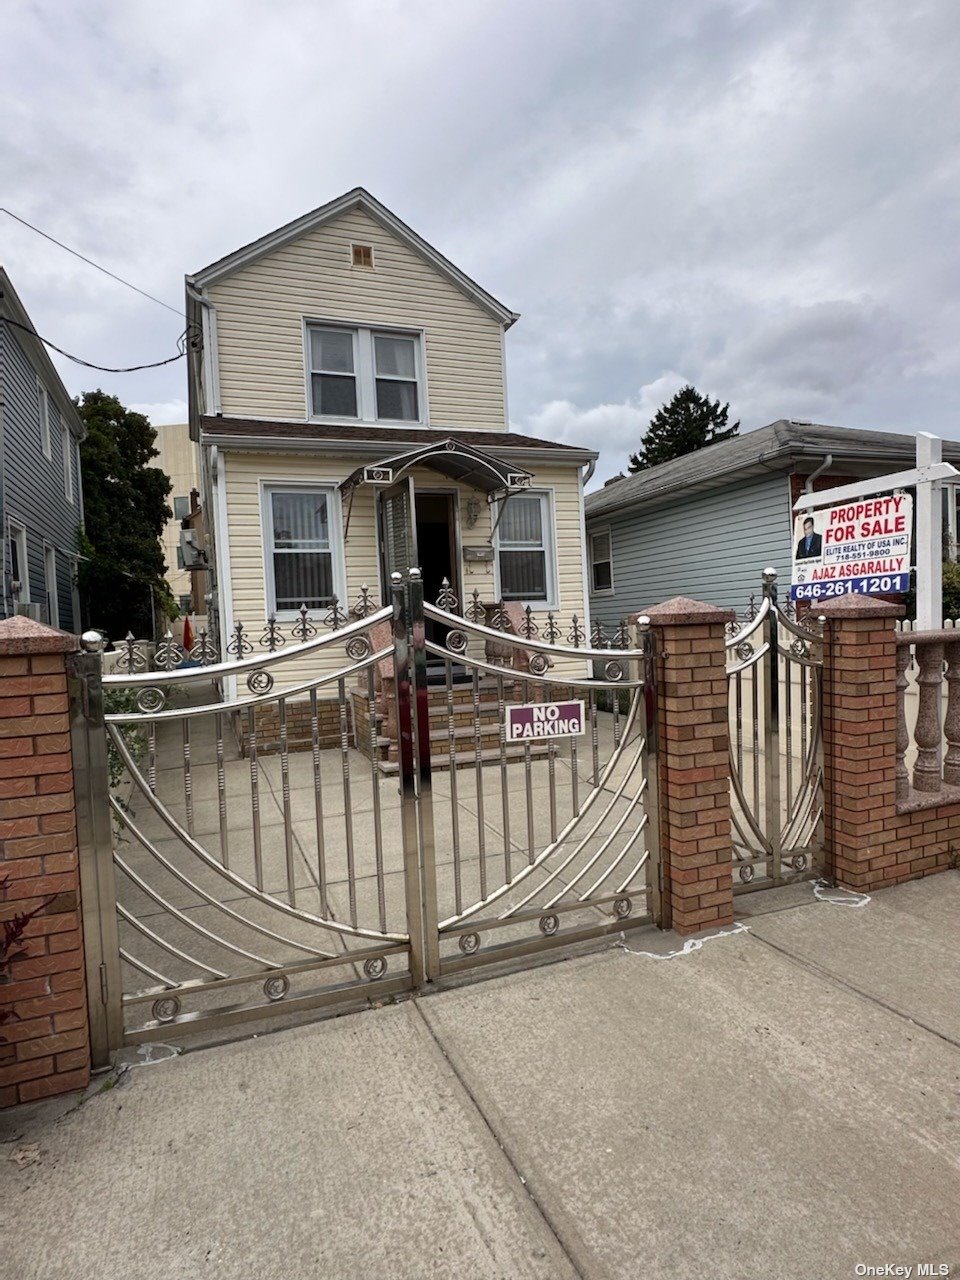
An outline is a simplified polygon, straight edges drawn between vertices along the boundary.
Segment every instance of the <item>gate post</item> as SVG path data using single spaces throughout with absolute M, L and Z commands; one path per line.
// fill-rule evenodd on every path
M 77 639 L 20 615 L 0 622 L 0 882 L 0 920 L 28 916 L 0 991 L 0 1005 L 8 1016 L 0 1032 L 0 1106 L 32 1101 L 86 1087 L 90 1077 L 91 1059 L 85 980 L 84 939 L 80 916 L 81 897 L 66 660 L 78 647 Z
M 401 792 L 401 811 L 407 927 L 410 938 L 410 966 L 413 985 L 419 988 L 439 975 L 439 946 L 435 874 L 435 857 L 431 781 L 429 723 L 422 579 L 418 569 L 410 569 L 406 584 L 400 573 L 391 574 L 391 596 L 395 653 L 398 750 Z
M 728 723 L 728 695 L 724 641 L 724 626 L 734 619 L 734 612 L 679 596 L 645 611 L 657 633 L 660 674 L 657 695 L 660 849 L 663 880 L 662 927 L 674 927 L 679 933 L 694 933 L 728 924 L 733 921 Z

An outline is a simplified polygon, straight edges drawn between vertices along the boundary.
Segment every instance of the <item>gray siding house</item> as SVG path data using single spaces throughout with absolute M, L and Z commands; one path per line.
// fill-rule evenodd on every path
M 63 630 L 78 631 L 81 625 L 76 585 L 79 537 L 83 516 L 79 444 L 85 433 L 82 421 L 6 273 L 0 265 L 0 512 L 3 528 L 3 577 L 0 618 L 24 612 Z
M 915 436 L 782 420 L 634 475 L 615 480 L 585 498 L 590 620 L 612 628 L 620 618 L 680 594 L 741 611 L 752 594 L 759 595 L 762 569 L 770 565 L 777 570 L 785 599 L 792 565 L 792 505 L 808 485 L 817 491 L 914 465 Z M 943 459 L 960 465 L 960 444 L 944 440 Z M 954 541 L 949 549 L 956 556 L 956 515 L 944 512 Z

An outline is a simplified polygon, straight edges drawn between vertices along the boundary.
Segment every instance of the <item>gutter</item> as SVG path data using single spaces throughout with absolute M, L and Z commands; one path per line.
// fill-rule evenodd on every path
M 390 447 L 388 442 L 326 439 L 320 440 L 307 437 L 298 437 L 247 436 L 219 435 L 214 432 L 201 432 L 201 444 L 229 450 L 276 453 L 300 453 L 333 452 L 361 457 L 381 457 Z M 515 458 L 558 465 L 582 466 L 586 464 L 594 468 L 599 455 L 591 450 L 535 448 L 511 446 L 495 446 L 492 451 Z M 407 444 L 411 449 L 419 446 L 399 437 L 397 447 Z

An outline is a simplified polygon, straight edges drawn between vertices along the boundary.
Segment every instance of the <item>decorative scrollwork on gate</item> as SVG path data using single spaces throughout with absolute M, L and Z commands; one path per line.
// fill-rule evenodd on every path
M 290 983 L 289 978 L 285 975 L 276 975 L 267 978 L 263 984 L 263 991 L 266 998 L 272 1002 L 283 1000 L 289 991 Z
M 262 696 L 268 694 L 274 688 L 274 677 L 270 672 L 263 670 L 257 670 L 249 674 L 246 681 L 249 691 L 257 696 Z
M 618 660 L 610 660 L 605 664 L 604 671 L 607 679 L 613 681 L 620 681 L 624 679 L 625 675 L 625 669 L 622 662 Z
M 253 651 L 253 646 L 247 637 L 242 621 L 237 620 L 231 634 L 231 638 L 226 647 L 227 653 L 240 660 Z
M 437 607 L 448 612 L 456 612 L 459 604 L 458 598 L 456 594 L 452 589 L 448 579 L 444 577 L 441 584 L 441 589 L 437 596 L 436 603 Z
M 621 618 L 612 640 L 612 647 L 627 650 L 630 646 L 630 633 L 629 626 L 625 618 Z
M 219 656 L 216 647 L 210 639 L 206 630 L 200 630 L 197 641 L 189 651 L 190 658 L 202 666 L 210 665 L 216 662 Z
M 260 638 L 259 644 L 272 653 L 284 645 L 286 641 L 277 624 L 275 614 L 271 613 L 268 617 L 264 631 Z
M 542 637 L 548 643 L 554 643 L 561 638 L 562 633 L 560 628 L 557 624 L 553 611 L 547 613 L 547 622 L 543 630 Z
M 486 613 L 486 609 L 480 597 L 479 591 L 475 588 L 472 593 L 471 598 L 466 607 L 464 613 L 468 621 L 479 622 L 485 618 Z
M 323 618 L 323 625 L 334 630 L 338 629 L 342 626 L 347 624 L 349 620 L 346 613 L 340 608 L 338 597 L 333 595 L 331 605 L 327 612 Z
M 375 612 L 377 607 L 372 598 L 367 584 L 362 584 L 360 590 L 360 594 L 352 609 L 353 614 L 355 618 L 360 619 L 364 618 Z
M 369 656 L 372 650 L 371 642 L 366 635 L 355 635 L 349 640 L 345 646 L 346 655 L 354 662 L 360 662 Z
M 532 615 L 532 610 L 529 605 L 525 607 L 522 620 L 520 626 L 520 634 L 527 639 L 532 639 L 536 638 L 539 632 L 539 628 Z
M 178 667 L 184 658 L 184 651 L 174 639 L 171 631 L 168 629 L 163 639 L 157 647 L 155 657 L 155 666 L 160 670 L 171 671 Z
M 163 710 L 166 705 L 167 699 L 166 691 L 158 687 L 151 686 L 138 691 L 135 700 L 137 708 L 140 712 L 147 714 L 155 714 Z
M 471 932 L 460 936 L 458 944 L 460 951 L 465 955 L 471 955 L 476 953 L 480 948 L 481 943 L 479 934 L 475 932 Z
M 452 629 L 447 633 L 446 640 L 446 647 L 452 652 L 459 654 L 464 653 L 468 646 L 468 638 L 465 632 L 459 629 Z
M 128 632 L 122 647 L 122 657 L 116 666 L 129 674 L 139 674 L 145 672 L 148 668 L 148 662 L 146 656 L 136 642 L 132 632 Z
M 530 674 L 537 676 L 544 676 L 553 664 L 548 656 L 542 653 L 534 653 L 530 658 L 528 663 Z
M 305 602 L 298 611 L 297 619 L 290 630 L 294 639 L 304 643 L 318 635 L 318 629 L 311 621 Z
M 155 1001 L 152 1006 L 152 1013 L 155 1020 L 161 1023 L 168 1023 L 174 1021 L 180 1012 L 181 1006 L 180 998 L 173 996 L 165 996 Z
M 586 638 L 586 633 L 580 622 L 578 615 L 574 614 L 571 621 L 571 628 L 567 637 L 568 641 L 574 648 L 578 648 L 582 645 Z
M 744 662 L 749 661 L 753 656 L 755 652 L 753 644 L 749 640 L 744 640 L 737 644 L 735 648 L 735 652 L 738 658 Z
M 386 972 L 388 964 L 387 958 L 383 956 L 370 957 L 365 963 L 363 967 L 365 976 L 372 980 L 380 979 Z

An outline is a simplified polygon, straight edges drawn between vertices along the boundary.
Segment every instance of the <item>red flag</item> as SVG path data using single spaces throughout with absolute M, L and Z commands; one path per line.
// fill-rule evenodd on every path
M 183 649 L 188 652 L 194 646 L 194 639 L 190 619 L 188 615 L 184 620 L 183 637 Z

